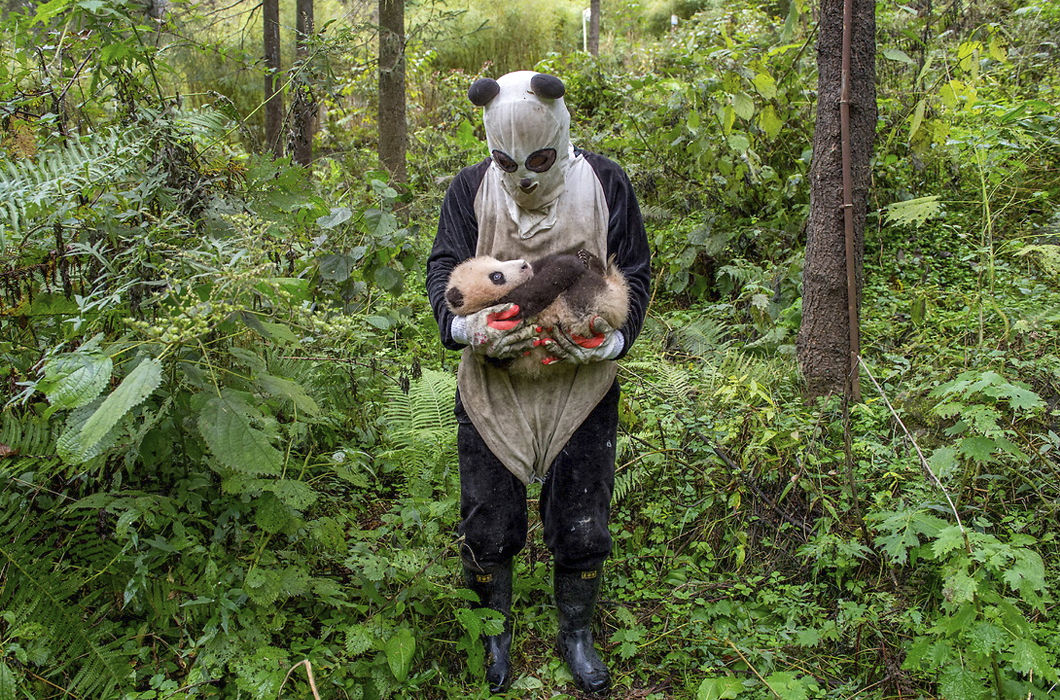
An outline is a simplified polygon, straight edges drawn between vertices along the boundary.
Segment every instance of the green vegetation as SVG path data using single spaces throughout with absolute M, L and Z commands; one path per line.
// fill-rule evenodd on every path
M 813 6 L 800 2 L 607 3 L 599 58 L 579 53 L 580 7 L 560 1 L 531 4 L 427 3 L 409 7 L 410 185 L 393 187 L 375 167 L 371 17 L 357 4 L 317 10 L 323 34 L 291 79 L 312 76 L 323 107 L 312 172 L 261 155 L 259 38 L 250 6 L 173 6 L 163 23 L 123 0 L 57 0 L 10 10 L 0 22 L 0 369 L 7 389 L 0 420 L 0 698 L 482 698 L 480 632 L 498 629 L 491 614 L 470 611 L 458 578 L 453 353 L 442 350 L 423 290 L 423 269 L 447 177 L 485 155 L 480 120 L 463 93 L 489 57 L 488 75 L 531 64 L 566 81 L 577 144 L 619 160 L 635 182 L 655 252 L 655 298 L 644 334 L 622 366 L 620 450 L 600 641 L 617 683 L 616 698 L 1043 698 L 1060 696 L 1060 620 L 1057 611 L 1060 499 L 1060 112 L 1059 6 L 1050 0 L 1015 6 L 989 0 L 939 7 L 879 6 L 879 118 L 862 316 L 863 403 L 851 406 L 848 432 L 839 401 L 805 404 L 794 358 L 815 87 Z M 537 528 L 517 564 L 514 697 L 571 697 L 569 677 L 554 653 L 548 558 Z M 676 33 L 665 32 L 672 11 L 684 18 Z

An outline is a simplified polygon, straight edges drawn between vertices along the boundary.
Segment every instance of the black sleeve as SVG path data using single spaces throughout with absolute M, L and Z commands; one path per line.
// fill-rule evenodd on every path
M 607 243 L 607 257 L 614 256 L 616 263 L 623 273 L 629 286 L 630 300 L 629 316 L 626 324 L 620 329 L 625 339 L 625 346 L 619 358 L 626 354 L 642 329 L 650 296 L 650 251 L 642 218 L 631 183 L 625 173 L 616 163 L 598 154 L 583 152 L 582 154 L 593 168 L 602 186 L 609 212 Z
M 464 347 L 453 340 L 450 332 L 453 315 L 445 303 L 444 295 L 449 276 L 454 266 L 475 255 L 478 236 L 478 226 L 474 210 L 475 198 L 490 161 L 486 159 L 481 163 L 462 169 L 449 186 L 441 209 L 437 234 L 427 264 L 426 286 L 428 295 L 440 333 L 442 343 L 447 349 L 458 350 Z

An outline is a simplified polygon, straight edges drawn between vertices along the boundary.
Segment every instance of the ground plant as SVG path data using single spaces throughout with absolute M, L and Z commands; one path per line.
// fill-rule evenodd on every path
M 314 162 L 305 168 L 263 146 L 259 10 L 251 4 L 53 0 L 8 4 L 0 21 L 0 616 L 0 700 L 28 698 L 486 698 L 480 635 L 500 630 L 499 615 L 472 609 L 460 577 L 454 400 L 457 354 L 443 349 L 424 291 L 424 269 L 446 184 L 458 170 L 487 156 L 480 116 L 465 97 L 473 79 L 529 67 L 564 79 L 576 145 L 620 161 L 637 191 L 653 251 L 653 301 L 642 336 L 621 364 L 620 434 L 611 527 L 615 543 L 600 607 L 598 640 L 621 698 L 1060 698 L 1060 333 L 1060 7 L 1055 2 L 877 5 L 878 124 L 865 250 L 860 402 L 805 401 L 796 359 L 816 82 L 813 2 L 605 2 L 600 55 L 582 53 L 578 4 L 407 3 L 408 183 L 391 182 L 376 160 L 372 5 L 321 3 L 309 59 L 285 62 L 284 85 L 310 85 L 319 106 Z M 550 557 L 542 542 L 532 486 L 530 542 L 516 560 L 515 682 L 507 697 L 579 697 L 555 650 Z

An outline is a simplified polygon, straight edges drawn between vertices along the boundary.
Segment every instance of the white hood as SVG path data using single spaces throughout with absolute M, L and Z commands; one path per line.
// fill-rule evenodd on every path
M 495 81 L 484 79 L 477 82 L 468 93 L 474 103 L 484 106 L 484 123 L 488 145 L 493 159 L 491 168 L 499 177 L 507 200 L 506 207 L 519 226 L 521 236 L 528 237 L 541 230 L 551 228 L 554 218 L 552 210 L 556 200 L 564 191 L 567 171 L 573 158 L 573 149 L 570 143 L 570 116 L 563 99 L 563 85 L 557 78 L 531 71 L 519 71 L 503 76 Z

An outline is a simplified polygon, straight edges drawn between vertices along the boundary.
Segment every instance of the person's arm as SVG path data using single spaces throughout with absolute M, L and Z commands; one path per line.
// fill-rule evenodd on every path
M 461 170 L 448 188 L 441 210 L 437 233 L 431 253 L 428 259 L 426 284 L 428 296 L 438 325 L 442 343 L 447 349 L 460 350 L 464 345 L 453 339 L 452 324 L 455 317 L 446 304 L 444 296 L 451 271 L 458 264 L 475 255 L 478 236 L 478 226 L 474 210 L 475 197 L 490 161 L 488 160 Z
M 616 163 L 600 155 L 586 152 L 582 154 L 593 168 L 602 186 L 609 213 L 607 240 L 607 256 L 614 257 L 629 286 L 629 314 L 625 324 L 620 330 L 624 341 L 623 348 L 614 359 L 620 358 L 627 353 L 642 329 L 650 296 L 650 250 L 640 210 L 631 184 L 626 174 Z

